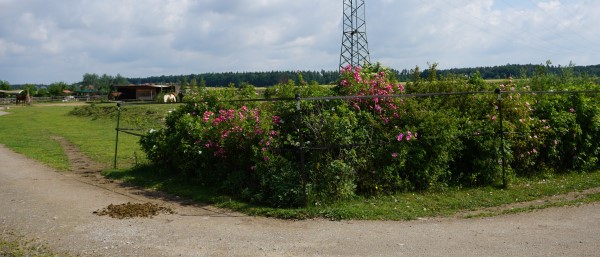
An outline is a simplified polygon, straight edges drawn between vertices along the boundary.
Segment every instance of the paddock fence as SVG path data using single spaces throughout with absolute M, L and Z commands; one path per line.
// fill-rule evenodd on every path
M 489 155 L 488 163 L 496 166 L 502 187 L 508 187 L 509 170 L 516 169 L 518 165 L 537 168 L 544 166 L 534 162 L 543 161 L 551 154 L 549 149 L 562 149 L 563 155 L 567 152 L 573 156 L 553 156 L 553 158 L 573 159 L 563 162 L 575 166 L 577 159 L 586 154 L 597 161 L 591 165 L 596 169 L 599 165 L 600 149 L 597 144 L 589 147 L 590 140 L 600 141 L 600 138 L 589 138 L 599 136 L 597 127 L 600 123 L 598 113 L 589 110 L 598 110 L 599 91 L 592 90 L 570 91 L 519 91 L 498 89 L 494 91 L 433 93 L 421 93 L 392 95 L 340 96 L 304 97 L 298 94 L 294 97 L 284 98 L 226 100 L 221 103 L 244 105 L 248 103 L 255 103 L 264 108 L 270 109 L 282 104 L 295 105 L 295 119 L 286 120 L 286 125 L 296 128 L 297 145 L 268 149 L 274 152 L 286 152 L 297 156 L 298 166 L 302 175 L 302 182 L 305 198 L 309 171 L 319 165 L 309 161 L 316 156 L 328 152 L 337 152 L 355 149 L 364 149 L 378 151 L 397 144 L 400 139 L 335 142 L 315 141 L 316 136 L 309 133 L 316 131 L 313 126 L 319 126 L 317 117 L 327 114 L 332 103 L 354 101 L 371 101 L 375 99 L 399 99 L 403 101 L 415 100 L 433 102 L 438 101 L 440 107 L 445 102 L 455 102 L 459 104 L 469 99 L 479 99 L 468 104 L 468 109 L 458 111 L 469 112 L 480 109 L 489 116 L 472 117 L 483 125 L 477 129 L 460 129 L 461 133 L 448 135 L 438 132 L 451 128 L 431 128 L 424 124 L 410 124 L 415 130 L 414 140 L 426 141 L 425 146 L 444 145 L 449 138 L 478 143 L 483 139 L 492 143 L 497 151 Z M 125 103 L 120 102 L 116 104 L 119 111 L 116 122 L 115 155 L 114 165 L 116 169 L 119 133 L 140 137 L 147 134 L 147 128 L 128 128 L 120 124 L 120 109 Z M 558 136 L 572 135 L 567 144 L 551 137 Z M 592 122 L 585 126 L 571 127 L 578 122 Z M 556 103 L 555 106 L 538 106 L 542 103 Z M 588 105 L 594 105 L 586 110 L 577 110 Z M 596 152 L 581 153 L 586 146 L 586 151 L 591 149 Z M 536 106 L 546 110 L 536 110 L 532 106 Z M 519 125 L 529 121 L 531 125 Z M 559 119 L 574 119 L 565 122 Z M 563 110 L 559 110 L 557 106 L 563 106 Z M 534 118 L 537 125 L 532 125 Z M 460 126 L 465 125 L 452 122 Z M 377 110 L 364 110 L 374 112 Z

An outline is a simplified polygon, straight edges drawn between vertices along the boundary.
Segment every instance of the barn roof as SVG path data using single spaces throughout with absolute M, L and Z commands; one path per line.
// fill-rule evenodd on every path
M 25 90 L 0 90 L 0 93 L 11 94 L 17 95 L 22 93 Z
M 163 88 L 176 87 L 173 85 L 155 84 L 151 84 L 145 83 L 147 84 L 138 84 L 120 85 L 113 85 L 113 87 L 118 88 L 142 88 L 146 87 L 157 88 Z

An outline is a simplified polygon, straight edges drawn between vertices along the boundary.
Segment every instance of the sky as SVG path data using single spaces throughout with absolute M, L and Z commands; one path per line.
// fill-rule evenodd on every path
M 81 81 L 85 73 L 117 75 L 128 77 L 192 74 L 212 72 L 237 72 L 297 70 L 338 70 L 342 36 L 343 0 L 62 0 L 58 1 L 38 0 L 0 0 L 0 79 L 13 84 L 49 84 L 55 82 L 75 83 Z M 371 61 L 396 69 L 428 68 L 428 64 L 437 63 L 439 69 L 504 65 L 509 64 L 545 64 L 548 59 L 555 65 L 600 65 L 600 1 L 594 0 L 364 0 L 366 5 L 366 30 Z

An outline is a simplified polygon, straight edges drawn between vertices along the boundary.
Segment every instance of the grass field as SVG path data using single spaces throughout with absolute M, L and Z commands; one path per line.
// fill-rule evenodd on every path
M 57 136 L 62 137 L 80 148 L 83 152 L 94 160 L 107 165 L 111 165 L 114 159 L 116 116 L 116 105 L 99 105 L 112 109 L 114 113 L 93 114 L 82 116 L 69 115 L 70 111 L 77 107 L 60 105 L 51 105 L 11 108 L 8 115 L 0 116 L 0 142 L 15 151 L 42 162 L 54 168 L 65 171 L 69 166 L 67 158 L 58 142 L 52 138 Z M 143 158 L 143 154 L 138 145 L 138 137 L 120 133 L 118 163 L 119 167 L 128 167 Z M 160 119 L 152 115 L 141 115 L 131 118 L 127 118 L 127 112 L 133 112 L 138 113 L 147 111 L 164 115 L 175 106 L 171 105 L 154 105 L 152 106 L 126 106 L 122 107 L 123 118 L 120 127 L 124 128 L 136 125 L 136 119 L 143 119 L 154 118 L 155 122 L 144 122 L 144 126 L 160 123 Z
M 110 169 L 114 156 L 116 117 L 116 105 L 99 105 L 88 109 L 77 106 L 79 115 L 68 115 L 76 107 L 70 106 L 54 105 L 10 108 L 8 115 L 0 116 L 0 143 L 31 158 L 63 171 L 69 168 L 68 160 L 58 142 L 52 138 L 58 136 L 63 137 L 80 148 L 84 153 L 96 161 L 105 164 L 108 169 L 103 173 L 112 178 L 130 181 L 140 185 L 165 191 L 175 195 L 213 204 L 250 214 L 286 218 L 303 218 L 324 217 L 332 219 L 375 219 L 398 220 L 414 219 L 419 217 L 450 216 L 467 211 L 542 199 L 557 195 L 600 187 L 600 172 L 590 173 L 578 173 L 535 179 L 516 179 L 507 190 L 489 187 L 468 189 L 448 188 L 441 191 L 411 193 L 355 199 L 336 203 L 324 203 L 312 202 L 306 208 L 288 209 L 271 208 L 253 205 L 224 195 L 216 194 L 212 190 L 200 187 L 198 183 L 185 178 L 175 178 L 167 176 L 146 165 L 134 165 L 146 162 L 138 144 L 138 137 L 120 133 L 119 141 L 118 170 Z M 160 126 L 161 120 L 175 105 L 153 105 L 123 106 L 121 127 L 133 127 L 140 126 L 146 129 L 155 126 Z M 581 194 L 577 199 L 568 199 L 546 202 L 542 204 L 513 208 L 506 208 L 475 215 L 480 216 L 495 215 L 510 212 L 526 211 L 554 206 L 574 205 L 582 203 L 600 201 L 600 195 L 597 193 Z

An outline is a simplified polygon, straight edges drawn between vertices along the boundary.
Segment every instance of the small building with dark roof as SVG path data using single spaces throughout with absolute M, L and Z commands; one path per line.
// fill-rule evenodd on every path
M 118 100 L 155 100 L 157 96 L 161 93 L 168 93 L 172 92 L 177 93 L 179 90 L 179 86 L 167 84 L 151 84 L 148 83 L 144 84 L 117 85 L 112 85 L 115 91 L 110 94 Z

